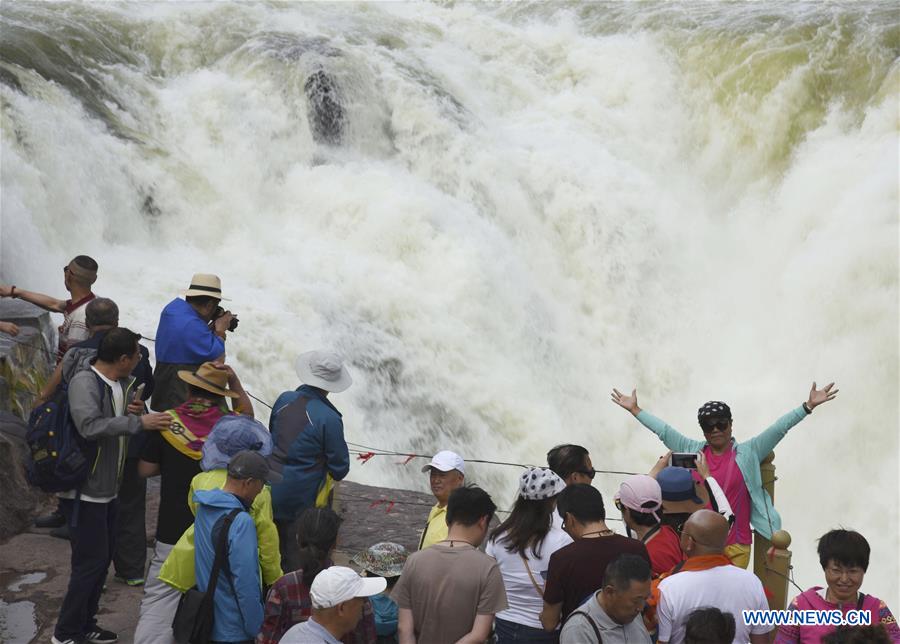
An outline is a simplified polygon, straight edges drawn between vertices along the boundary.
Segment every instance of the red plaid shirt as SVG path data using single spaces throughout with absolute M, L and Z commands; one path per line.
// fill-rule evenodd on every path
M 285 632 L 294 625 L 308 620 L 311 615 L 312 607 L 309 587 L 302 582 L 303 570 L 298 570 L 286 574 L 275 582 L 269 591 L 265 607 L 265 616 L 261 631 L 256 639 L 256 644 L 275 644 L 280 641 Z M 375 644 L 377 638 L 374 614 L 370 601 L 366 601 L 363 605 L 362 617 L 355 630 L 345 635 L 341 640 L 345 644 Z M 332 564 L 328 561 L 327 568 Z

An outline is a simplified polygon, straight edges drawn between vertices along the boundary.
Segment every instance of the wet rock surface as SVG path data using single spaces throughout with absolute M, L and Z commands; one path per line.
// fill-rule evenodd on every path
M 338 541 L 337 550 L 353 555 L 380 541 L 392 541 L 403 545 L 413 552 L 418 546 L 420 533 L 424 526 L 430 510 L 435 501 L 433 495 L 420 492 L 363 485 L 343 480 L 338 486 L 336 509 L 343 519 Z
M 35 511 L 46 503 L 51 497 L 29 486 L 26 480 L 24 470 L 28 455 L 25 439 L 27 428 L 26 419 L 40 390 L 52 371 L 54 330 L 48 313 L 26 302 L 5 298 L 0 301 L 0 319 L 14 323 L 20 328 L 17 336 L 0 333 L 0 491 L 0 543 L 27 528 Z

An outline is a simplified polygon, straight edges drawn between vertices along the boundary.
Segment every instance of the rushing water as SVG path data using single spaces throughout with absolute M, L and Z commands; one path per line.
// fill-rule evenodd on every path
M 645 471 L 662 451 L 657 440 L 608 399 L 609 389 L 638 387 L 641 405 L 698 438 L 695 411 L 708 398 L 727 400 L 735 412 L 735 436 L 745 440 L 806 398 L 810 382 L 838 381 L 842 394 L 792 431 L 777 450 L 777 500 L 793 542 L 799 584 L 822 583 L 814 539 L 836 525 L 858 528 L 873 542 L 873 563 L 864 589 L 900 607 L 898 588 L 898 99 L 900 24 L 895 4 L 396 4 L 37 4 L 6 1 L 0 6 L 2 109 L 2 280 L 61 295 L 61 266 L 75 253 L 91 254 L 102 264 L 96 291 L 118 300 L 124 324 L 152 336 L 160 308 L 198 271 L 218 272 L 242 324 L 228 342 L 229 355 L 249 390 L 267 401 L 294 384 L 293 355 L 304 349 L 332 346 L 348 357 L 357 384 L 334 400 L 343 411 L 349 439 L 362 444 L 423 452 L 452 447 L 468 457 L 539 463 L 552 445 L 566 440 L 588 445 L 598 468 Z M 418 460 L 403 466 L 378 456 L 350 473 L 361 482 L 423 486 Z M 516 469 L 480 464 L 471 473 L 507 506 Z M 618 478 L 599 474 L 595 485 L 611 495 Z

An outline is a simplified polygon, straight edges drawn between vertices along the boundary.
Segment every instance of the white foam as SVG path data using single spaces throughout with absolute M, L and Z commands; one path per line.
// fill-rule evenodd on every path
M 143 5 L 130 16 L 113 7 L 81 6 L 82 18 L 124 25 L 146 36 L 127 40 L 144 63 L 110 69 L 123 123 L 140 143 L 115 137 L 61 88 L 28 75 L 25 96 L 3 85 L 2 279 L 59 295 L 59 269 L 75 252 L 93 255 L 102 265 L 96 291 L 119 302 L 123 323 L 152 336 L 160 310 L 198 270 L 218 272 L 242 324 L 228 341 L 228 353 L 249 390 L 266 401 L 297 384 L 291 365 L 300 350 L 329 346 L 343 352 L 353 364 L 355 387 L 335 398 L 353 442 L 419 452 L 454 449 L 466 456 L 537 464 L 560 441 L 586 444 L 597 468 L 646 471 L 662 451 L 657 440 L 607 399 L 610 388 L 637 386 L 642 405 L 698 439 L 694 410 L 707 399 L 727 399 L 735 412 L 735 436 L 746 440 L 805 399 L 811 381 L 838 380 L 842 395 L 792 431 L 777 450 L 778 506 L 792 534 L 796 578 L 803 587 L 823 582 L 814 549 L 817 536 L 839 524 L 863 531 L 875 550 L 865 589 L 898 607 L 898 308 L 896 92 L 889 89 L 856 106 L 839 84 L 816 90 L 841 58 L 828 34 L 803 42 L 803 21 L 833 24 L 815 12 L 783 16 L 783 34 L 748 9 L 711 9 L 710 26 L 661 25 L 634 7 L 598 23 L 589 11 L 383 4 L 349 10 L 338 5 L 234 6 Z M 343 80 L 349 127 L 339 150 L 316 146 L 307 122 L 303 80 L 319 64 Z M 350 472 L 360 482 L 424 487 L 418 468 L 380 456 Z M 270 31 L 295 35 L 300 49 L 323 39 L 341 55 L 307 53 L 292 61 L 261 54 Z M 476 464 L 472 474 L 506 504 L 517 470 Z M 854 41 L 875 60 L 883 53 L 865 32 Z M 600 475 L 595 483 L 608 496 L 618 477 Z M 791 63 L 797 46 L 809 48 L 811 63 Z M 161 214 L 153 219 L 140 211 L 148 194 Z M 884 85 L 896 88 L 897 70 L 889 67 Z

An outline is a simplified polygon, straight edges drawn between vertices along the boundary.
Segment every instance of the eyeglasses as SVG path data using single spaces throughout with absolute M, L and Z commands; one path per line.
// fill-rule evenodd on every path
M 616 508 L 621 512 L 624 510 L 624 507 L 620 501 L 621 500 L 615 499 L 614 503 Z
M 703 432 L 707 434 L 712 433 L 715 431 L 725 432 L 728 428 L 730 421 L 722 420 L 703 426 Z
M 575 472 L 585 476 L 592 480 L 594 479 L 596 474 L 596 470 L 592 469 L 588 470 L 578 470 Z

